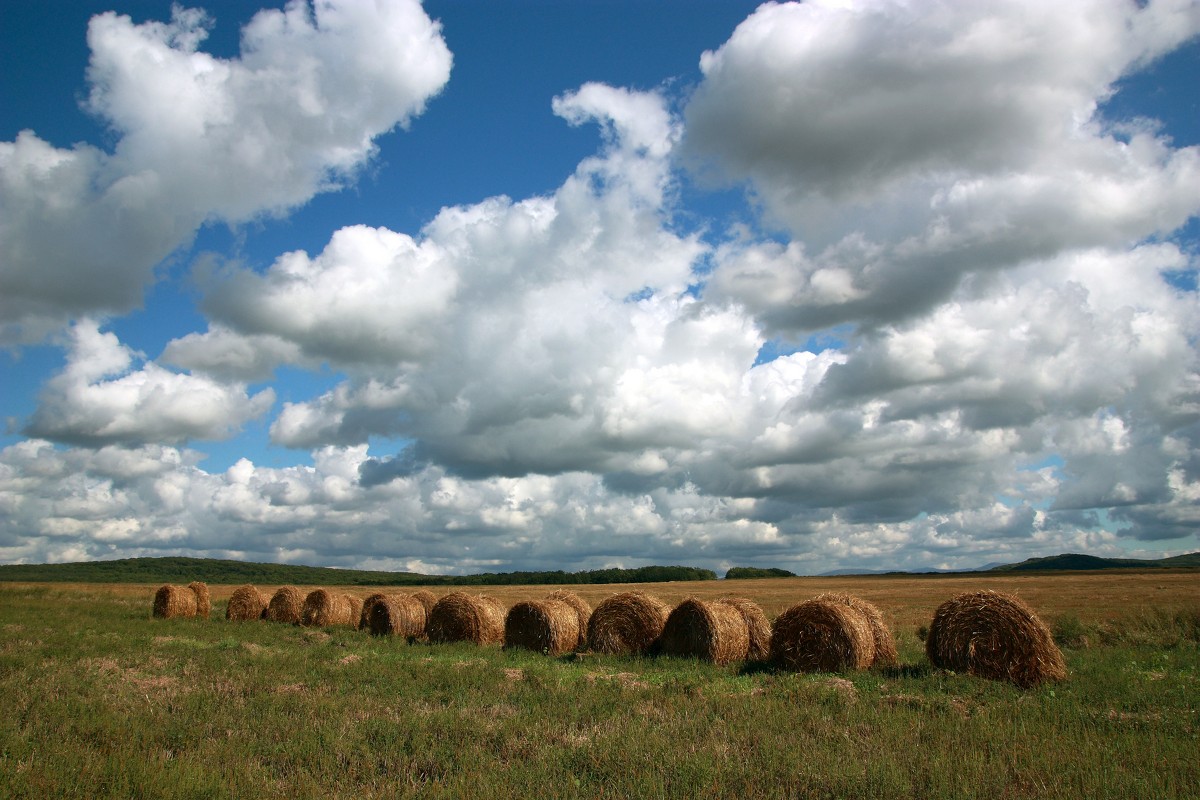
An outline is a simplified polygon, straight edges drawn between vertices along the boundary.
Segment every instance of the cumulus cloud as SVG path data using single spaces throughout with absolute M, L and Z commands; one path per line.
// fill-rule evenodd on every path
M 1172 147 L 1150 123 L 1105 120 L 1096 113 L 1121 77 L 1200 33 L 1200 15 L 1192 3 L 1069 3 L 1050 5 L 1017 1 L 981 8 L 957 3 L 793 3 L 765 5 L 739 26 L 727 43 L 701 59 L 704 80 L 686 109 L 688 153 L 731 181 L 748 183 L 772 219 L 796 237 L 789 244 L 734 242 L 722 252 L 712 289 L 753 308 L 777 332 L 810 331 L 841 323 L 868 324 L 905 319 L 948 299 L 965 275 L 1002 269 L 1052 256 L 1065 249 L 1117 246 L 1175 230 L 1200 209 L 1200 149 Z
M 177 443 L 192 439 L 224 439 L 234 434 L 245 422 L 263 415 L 274 402 L 274 392 L 269 388 L 248 396 L 244 384 L 223 384 L 204 377 L 172 372 L 149 361 L 134 369 L 135 355 L 112 334 L 102 332 L 93 320 L 83 320 L 71 327 L 66 366 L 44 386 L 39 406 L 26 427 L 26 435 L 79 445 L 94 446 L 109 444 Z
M 374 138 L 417 116 L 448 79 L 452 59 L 439 30 L 415 0 L 384 3 L 290 2 L 285 9 L 260 11 L 242 31 L 242 55 L 233 59 L 219 59 L 199 50 L 211 21 L 199 10 L 175 7 L 170 21 L 135 25 L 129 17 L 109 12 L 93 17 L 87 34 L 91 52 L 87 108 L 107 123 L 118 140 L 112 153 L 85 144 L 61 150 L 26 130 L 13 142 L 0 144 L 0 273 L 6 290 L 0 302 L 0 338 L 7 343 L 37 341 L 73 316 L 135 308 L 157 265 L 207 220 L 243 221 L 263 213 L 280 213 L 343 183 L 375 153 Z

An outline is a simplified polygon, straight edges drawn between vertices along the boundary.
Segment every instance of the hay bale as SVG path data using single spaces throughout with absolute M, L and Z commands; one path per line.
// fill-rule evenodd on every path
M 1022 688 L 1029 688 L 1048 681 L 1063 681 L 1067 675 L 1065 661 L 1048 628 L 1031 608 L 1014 595 L 987 590 L 962 594 L 943 603 L 935 612 L 926 642 L 926 652 L 931 662 L 937 667 L 996 680 L 1008 681 Z
M 360 621 L 364 605 L 363 599 L 351 594 L 346 594 L 350 604 L 350 620 L 348 624 L 352 627 L 356 627 Z
M 569 590 L 561 589 L 552 592 L 546 596 L 545 600 L 555 600 L 565 602 L 574 609 L 578 619 L 579 640 L 572 649 L 579 650 L 586 646 L 588 624 L 592 613 L 592 609 L 589 603 L 577 594 Z
M 351 595 L 331 592 L 322 588 L 313 591 L 306 597 L 300 615 L 300 624 L 306 626 L 328 627 L 338 625 L 346 625 L 353 626 L 357 624 L 361 612 Z
M 494 598 L 467 594 L 462 592 L 453 592 L 439 599 L 428 614 L 427 633 L 431 642 L 442 643 L 466 641 L 481 645 L 498 645 L 503 643 L 504 637 L 506 610 L 502 603 Z
M 588 646 L 598 652 L 612 654 L 645 654 L 656 644 L 671 609 L 659 599 L 641 592 L 632 591 L 611 596 L 598 605 L 590 617 L 588 627 Z
M 259 620 L 263 618 L 270 599 L 254 586 L 247 584 L 235 589 L 230 596 L 225 613 L 226 619 L 230 621 L 240 621 Z
M 769 653 L 771 633 L 771 625 L 761 607 L 756 603 L 746 598 L 721 598 L 714 602 L 729 605 L 737 609 L 746 623 L 749 641 L 745 660 L 752 662 L 765 662 L 769 657 Z
M 364 599 L 359 618 L 358 626 L 360 630 L 369 630 L 370 624 L 370 615 L 374 604 L 391 596 L 387 593 L 380 592 L 369 595 Z
M 555 656 L 575 651 L 579 646 L 581 640 L 578 610 L 563 599 L 548 599 L 520 602 L 510 609 L 505 619 L 504 632 L 504 647 L 519 647 Z
M 688 598 L 681 603 L 668 615 L 659 639 L 662 654 L 698 658 L 717 664 L 745 661 L 749 650 L 749 631 L 744 618 L 736 606 L 725 603 L 703 601 L 696 598 Z
M 437 596 L 430 591 L 425 589 L 421 589 L 411 593 L 410 596 L 419 601 L 425 608 L 427 614 L 431 610 L 438 600 Z
M 868 668 L 874 660 L 874 641 L 870 624 L 863 613 L 842 603 L 814 599 L 792 606 L 775 620 L 770 641 L 770 660 L 779 668 L 792 671 L 814 672 L 837 672 Z
M 898 655 L 894 639 L 879 609 L 868 601 L 846 593 L 825 593 L 817 596 L 817 600 L 827 600 L 831 602 L 841 603 L 857 610 L 865 616 L 871 628 L 875 651 L 872 666 L 891 666 L 897 663 Z
M 167 619 L 174 618 L 190 618 L 198 615 L 198 595 L 189 587 L 183 587 L 171 585 L 163 585 L 155 593 L 152 612 L 154 617 Z
M 428 616 L 424 604 L 417 598 L 411 595 L 393 594 L 380 596 L 368 609 L 364 604 L 364 615 L 367 620 L 367 629 L 373 636 L 391 635 L 402 636 L 411 641 L 425 637 Z
M 211 607 L 211 602 L 209 590 L 206 584 L 202 582 L 193 582 L 188 584 L 188 589 L 195 594 L 197 605 L 196 615 L 206 618 L 210 617 Z
M 268 604 L 265 618 L 269 621 L 291 624 L 300 624 L 301 616 L 305 600 L 305 596 L 298 588 L 290 586 L 283 586 L 276 591 Z

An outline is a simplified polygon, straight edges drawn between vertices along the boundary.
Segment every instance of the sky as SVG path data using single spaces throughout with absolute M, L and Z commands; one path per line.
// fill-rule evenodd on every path
M 1065 552 L 1153 558 L 1200 550 L 1200 305 L 1200 5 L 1195 0 L 1016 2 L 829 0 L 759 5 L 732 0 L 294 1 L 287 4 L 68 1 L 0 6 L 0 564 L 179 555 L 443 574 L 670 565 L 782 567 L 791 571 L 961 569 Z

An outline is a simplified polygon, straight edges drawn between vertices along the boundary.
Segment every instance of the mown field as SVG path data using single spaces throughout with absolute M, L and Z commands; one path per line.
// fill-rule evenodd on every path
M 776 673 L 759 665 L 718 667 L 687 660 L 586 655 L 565 658 L 467 645 L 414 645 L 345 628 L 316 629 L 224 621 L 224 604 L 234 586 L 212 586 L 213 614 L 209 620 L 157 620 L 150 617 L 154 585 L 0 584 L 0 797 L 295 798 L 473 797 L 1200 798 L 1200 573 L 1156 573 L 810 578 L 637 585 L 673 605 L 686 597 L 746 596 L 758 601 L 770 617 L 823 591 L 848 591 L 880 606 L 896 637 L 902 663 L 896 668 L 838 675 Z M 940 601 L 979 587 L 1015 592 L 1038 611 L 1062 641 L 1071 677 L 1066 682 L 1030 690 L 930 669 L 918 633 Z M 553 586 L 488 589 L 507 603 L 544 596 Z M 592 604 L 631 586 L 570 586 Z

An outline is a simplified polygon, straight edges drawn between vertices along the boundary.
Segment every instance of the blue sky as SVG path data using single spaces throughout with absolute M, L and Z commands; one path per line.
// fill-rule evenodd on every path
M 1197 371 L 1196 245 L 1200 190 L 1200 11 L 1195 4 L 959 4 L 612 2 L 390 3 L 205 4 L 203 13 L 159 2 L 12 4 L 0 12 L 0 320 L 4 436 L 0 436 L 0 562 L 35 562 L 177 554 L 440 572 L 674 564 L 783 566 L 805 574 L 835 569 L 959 568 L 1067 551 L 1148 556 L 1195 551 L 1200 494 L 1200 375 Z

